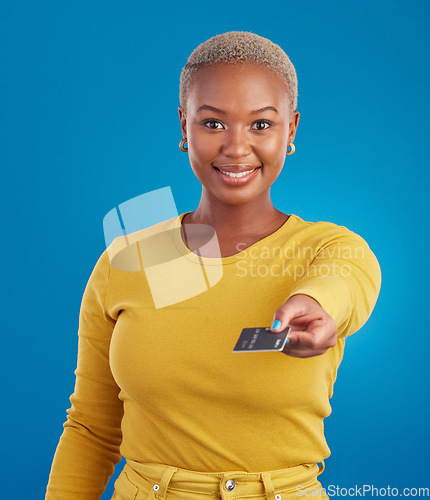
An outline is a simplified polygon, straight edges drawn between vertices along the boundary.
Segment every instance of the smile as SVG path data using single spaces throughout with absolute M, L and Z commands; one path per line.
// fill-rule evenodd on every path
M 252 169 L 240 172 L 234 172 L 225 170 L 220 168 L 214 167 L 215 171 L 217 172 L 218 176 L 226 182 L 231 185 L 240 185 L 255 177 L 259 171 L 261 167 L 256 167 Z

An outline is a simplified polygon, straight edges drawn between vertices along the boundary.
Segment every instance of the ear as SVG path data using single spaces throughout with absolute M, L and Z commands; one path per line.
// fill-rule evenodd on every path
M 178 107 L 178 108 L 181 127 L 183 138 L 187 138 L 186 123 L 186 114 L 184 110 L 183 110 L 181 106 Z
M 290 120 L 289 127 L 289 132 L 288 143 L 293 143 L 295 138 L 296 132 L 298 125 L 300 117 L 300 113 L 296 110 L 297 111 L 294 111 Z

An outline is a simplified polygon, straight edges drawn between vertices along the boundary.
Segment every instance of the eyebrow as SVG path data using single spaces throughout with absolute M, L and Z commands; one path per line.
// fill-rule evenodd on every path
M 208 105 L 203 105 L 196 111 L 198 112 L 206 110 L 212 111 L 222 115 L 226 115 L 226 112 L 215 107 Z M 251 114 L 257 114 L 268 110 L 272 110 L 276 112 L 276 113 L 280 113 L 279 112 L 274 106 L 267 106 L 251 112 Z
M 252 114 L 256 114 L 267 110 L 272 110 L 276 112 L 276 113 L 280 113 L 279 112 L 274 106 L 267 106 L 260 109 L 253 111 L 252 110 Z

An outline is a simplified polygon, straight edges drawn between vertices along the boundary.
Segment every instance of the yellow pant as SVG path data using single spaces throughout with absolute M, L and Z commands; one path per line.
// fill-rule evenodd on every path
M 316 464 L 307 464 L 275 471 L 249 473 L 240 471 L 235 471 L 212 473 L 206 473 L 186 470 L 160 464 L 142 464 L 132 461 L 128 461 L 115 484 L 115 490 L 111 500 L 209 500 L 213 499 L 232 500 L 238 499 L 253 500 L 278 500 L 316 498 L 328 499 L 316 477 L 323 470 L 324 464 L 320 467 Z

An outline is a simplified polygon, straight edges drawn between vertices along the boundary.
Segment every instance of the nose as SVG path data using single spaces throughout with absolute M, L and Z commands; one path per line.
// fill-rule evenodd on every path
M 226 157 L 237 158 L 248 156 L 252 151 L 251 145 L 246 131 L 238 128 L 230 128 L 224 136 L 224 139 L 222 147 L 222 152 Z

